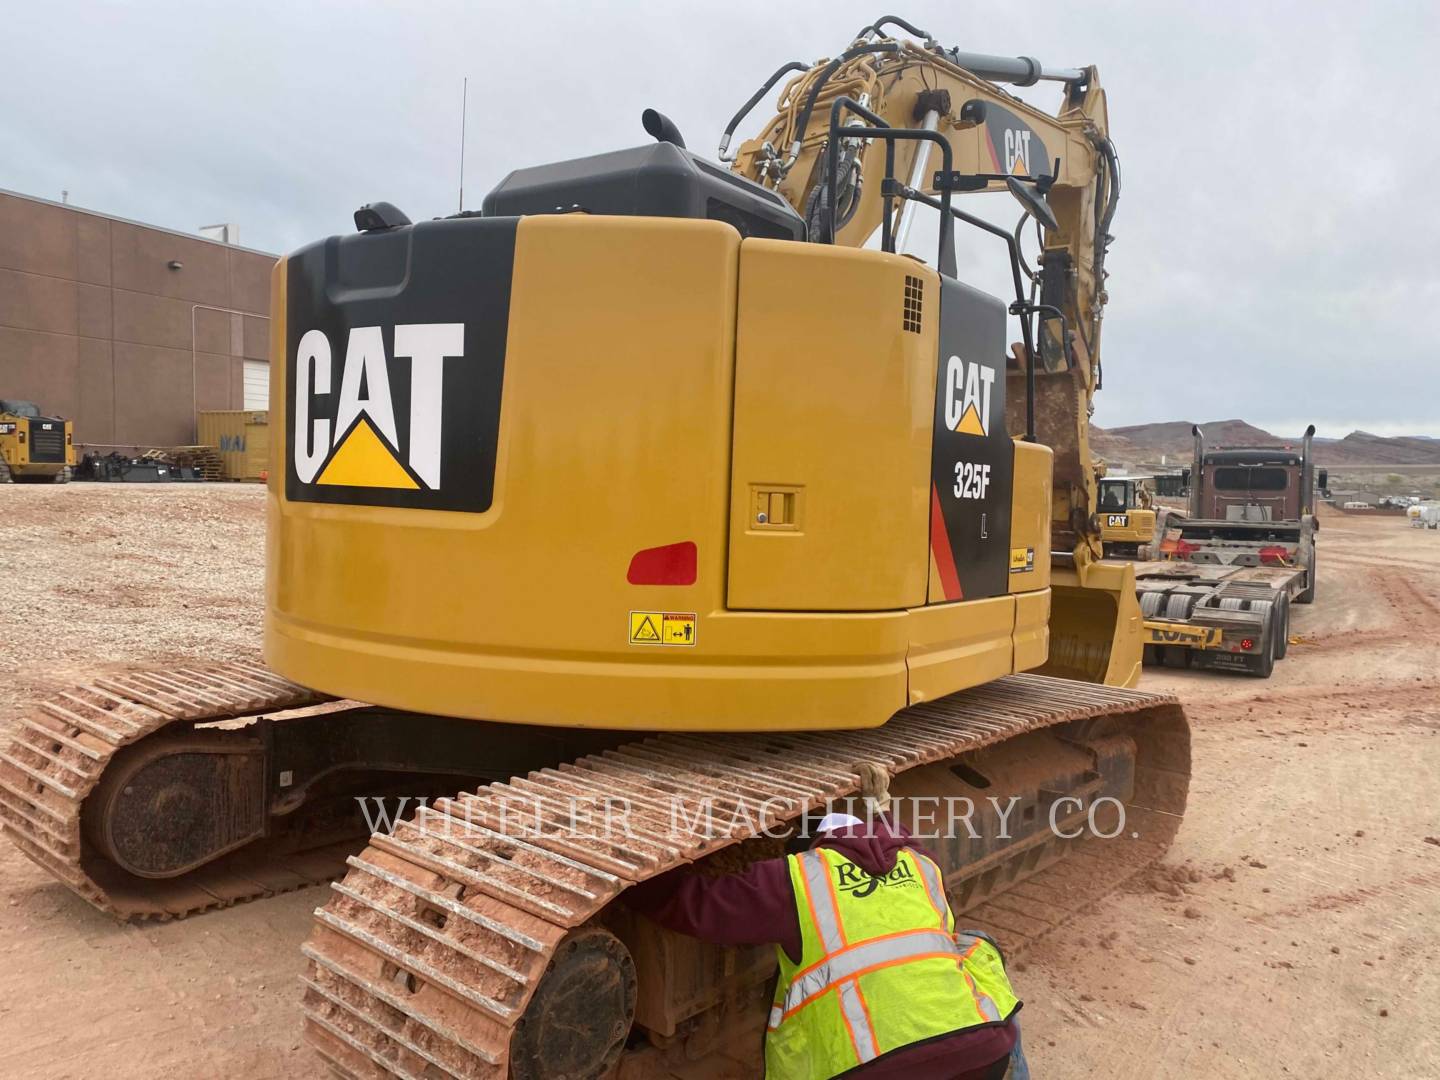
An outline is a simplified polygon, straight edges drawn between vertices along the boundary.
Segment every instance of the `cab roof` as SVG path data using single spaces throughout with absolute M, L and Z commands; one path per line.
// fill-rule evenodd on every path
M 1302 457 L 1299 452 L 1284 447 L 1259 447 L 1255 448 L 1230 448 L 1205 452 L 1204 463 L 1211 464 L 1250 465 L 1298 465 L 1302 463 Z

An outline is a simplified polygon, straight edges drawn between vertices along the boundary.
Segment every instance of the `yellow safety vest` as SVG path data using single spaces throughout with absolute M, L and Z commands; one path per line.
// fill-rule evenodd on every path
M 942 1035 L 1007 1021 L 1020 1004 L 1010 985 L 1000 953 L 991 940 L 976 933 L 956 933 L 939 868 L 930 859 L 906 847 L 889 873 L 877 878 L 835 850 L 820 847 L 787 858 L 799 919 L 803 952 L 797 964 L 777 946 L 780 969 L 766 1039 L 766 1074 L 769 1080 L 828 1080 L 899 1048 Z

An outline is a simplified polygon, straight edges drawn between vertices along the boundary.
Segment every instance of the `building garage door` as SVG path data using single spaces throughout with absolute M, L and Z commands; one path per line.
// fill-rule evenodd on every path
M 247 410 L 263 410 L 269 407 L 269 362 L 246 359 L 244 363 L 243 382 L 243 408 Z

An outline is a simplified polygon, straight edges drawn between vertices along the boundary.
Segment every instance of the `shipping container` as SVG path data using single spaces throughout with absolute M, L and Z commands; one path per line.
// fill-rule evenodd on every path
M 200 412 L 198 419 L 199 440 L 201 444 L 217 447 L 223 459 L 226 479 L 238 480 L 259 480 L 268 468 L 269 446 L 268 410 L 224 410 Z

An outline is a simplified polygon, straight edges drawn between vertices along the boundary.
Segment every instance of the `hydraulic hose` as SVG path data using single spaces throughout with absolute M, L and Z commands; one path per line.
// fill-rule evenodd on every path
M 885 42 L 858 46 L 848 50 L 828 63 L 812 86 L 804 108 L 799 118 L 789 156 L 784 165 L 785 170 L 789 168 L 798 158 L 808 126 L 809 120 L 820 93 L 833 74 L 844 63 L 858 56 L 871 53 L 892 52 L 900 52 L 901 46 L 895 42 Z
M 718 156 L 721 161 L 729 162 L 734 160 L 734 156 L 727 156 L 727 152 L 734 133 L 738 126 L 755 106 L 776 84 L 787 73 L 793 71 L 805 71 L 809 69 L 808 65 L 798 62 L 790 62 L 777 69 L 769 78 L 748 100 L 732 118 L 724 130 L 719 146 Z
M 884 16 L 863 29 L 856 35 L 855 40 L 863 39 L 873 33 L 879 33 L 882 28 L 887 25 L 897 25 L 909 33 L 928 42 L 934 42 L 934 37 L 927 31 L 921 30 L 905 20 L 895 16 Z

